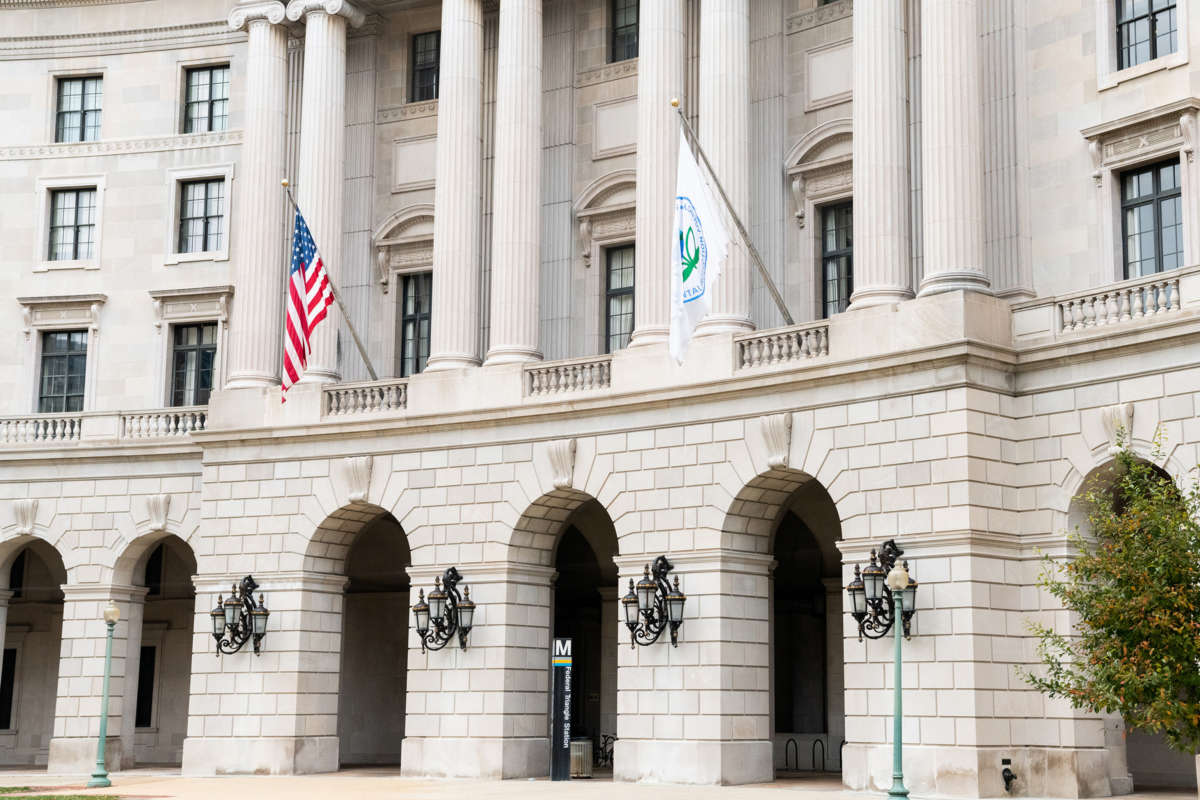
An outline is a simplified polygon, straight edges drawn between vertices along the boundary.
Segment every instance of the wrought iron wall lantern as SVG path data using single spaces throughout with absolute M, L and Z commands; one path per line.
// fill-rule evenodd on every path
M 237 653 L 248 641 L 253 640 L 254 654 L 260 655 L 260 644 L 265 636 L 269 611 L 265 605 L 265 598 L 260 593 L 258 602 L 254 602 L 253 593 L 259 586 L 252 576 L 248 575 L 237 585 L 232 586 L 230 597 L 224 600 L 219 594 L 216 605 L 210 613 L 212 624 L 212 634 L 216 643 L 216 655 Z
M 907 586 L 895 593 L 887 584 L 887 577 L 904 551 L 892 540 L 887 540 L 878 551 L 872 549 L 868 566 L 862 569 L 855 564 L 855 578 L 846 588 L 849 597 L 851 614 L 858 624 L 859 638 L 879 639 L 888 634 L 895 622 L 897 599 L 894 594 L 900 594 L 901 618 L 905 638 L 911 638 L 911 621 L 915 611 L 915 598 L 918 582 L 909 576 Z M 908 561 L 902 561 L 904 571 L 909 572 Z
M 631 634 L 631 649 L 636 645 L 650 645 L 657 641 L 663 630 L 669 626 L 672 645 L 677 646 L 677 632 L 683 621 L 683 613 L 686 597 L 680 590 L 678 576 L 675 577 L 673 587 L 666 578 L 674 566 L 661 554 L 651 565 L 646 564 L 643 578 L 634 585 L 633 579 L 629 579 L 629 592 L 622 599 L 625 622 Z
M 472 627 L 476 604 L 470 600 L 469 587 L 464 586 L 461 594 L 457 587 L 462 578 L 456 567 L 446 568 L 443 577 L 435 579 L 435 585 L 428 595 L 428 603 L 423 588 L 419 594 L 419 602 L 411 607 L 415 617 L 415 628 L 421 640 L 422 652 L 443 649 L 457 632 L 461 650 L 467 649 L 467 637 Z

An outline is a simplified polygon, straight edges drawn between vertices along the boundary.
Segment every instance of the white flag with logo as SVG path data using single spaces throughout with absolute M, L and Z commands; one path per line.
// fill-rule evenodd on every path
M 712 294 L 726 256 L 731 239 L 716 199 L 704 178 L 681 129 L 678 162 L 675 207 L 675 226 L 672 247 L 672 301 L 669 342 L 671 356 L 681 364 L 696 326 L 712 308 Z

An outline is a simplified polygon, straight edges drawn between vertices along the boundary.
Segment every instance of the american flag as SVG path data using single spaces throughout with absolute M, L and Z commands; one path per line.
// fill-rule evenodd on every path
M 288 285 L 281 399 L 286 402 L 286 391 L 303 376 L 311 349 L 312 330 L 324 319 L 333 299 L 332 289 L 322 261 L 305 220 L 297 208 L 295 216 L 292 257 Z

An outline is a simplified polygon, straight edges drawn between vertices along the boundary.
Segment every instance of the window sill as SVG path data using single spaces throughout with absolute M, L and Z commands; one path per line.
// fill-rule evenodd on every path
M 209 262 L 229 261 L 229 255 L 227 250 L 220 251 L 209 251 L 194 253 L 177 253 L 169 254 L 163 263 L 168 266 L 184 263 Z
M 1103 76 L 1097 84 L 1100 91 L 1113 88 L 1125 82 L 1146 76 L 1160 71 L 1173 69 L 1188 64 L 1188 55 L 1183 51 L 1176 52 L 1142 64 L 1111 72 Z
M 59 270 L 94 270 L 99 269 L 99 264 L 98 259 L 91 259 L 65 260 L 48 260 L 37 263 L 33 268 L 33 272 L 45 272 Z
M 157 726 L 144 727 L 135 727 L 135 733 L 153 734 L 157 734 L 158 730 Z

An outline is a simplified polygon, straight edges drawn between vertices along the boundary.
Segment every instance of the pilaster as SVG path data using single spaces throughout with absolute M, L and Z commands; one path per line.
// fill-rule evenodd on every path
M 636 251 L 637 255 L 634 327 L 630 345 L 641 345 L 666 342 L 669 334 L 671 250 L 663 243 L 670 241 L 674 223 L 675 172 L 678 154 L 680 123 L 670 101 L 675 98 L 684 99 L 684 0 L 659 0 L 640 7 L 639 34 L 636 180 Z
M 430 351 L 427 368 L 431 370 L 478 366 L 478 333 L 480 309 L 482 178 L 483 14 L 481 0 L 443 0 L 440 59 L 433 257 L 434 267 Z
M 750 86 L 749 81 L 749 0 L 704 0 L 700 12 L 700 114 L 699 139 L 734 209 L 744 223 L 748 219 L 750 186 L 749 151 Z M 728 222 L 732 237 L 722 273 L 715 286 L 712 310 L 697 328 L 696 335 L 749 330 L 754 327 L 750 319 L 751 264 L 747 248 Z
M 911 192 L 909 172 L 906 3 L 902 0 L 882 0 L 857 6 L 853 15 L 854 84 L 853 125 L 854 248 L 854 289 L 851 299 L 852 308 L 896 302 L 912 297 L 910 251 L 910 216 Z
M 540 360 L 539 339 L 540 301 L 539 303 L 542 133 L 542 0 L 504 0 L 500 7 L 496 92 L 492 264 L 490 310 L 490 343 L 486 361 L 488 365 Z
M 266 387 L 280 382 L 283 320 L 283 287 L 285 283 L 286 249 L 279 228 L 285 218 L 286 197 L 279 181 L 285 177 L 286 99 L 288 73 L 286 32 L 281 25 L 286 13 L 282 2 L 241 2 L 229 16 L 230 28 L 248 30 L 244 136 L 235 227 L 237 234 L 233 239 L 236 294 L 232 310 L 227 388 Z

